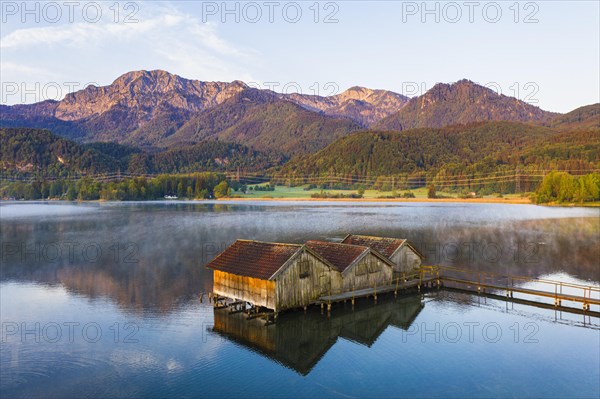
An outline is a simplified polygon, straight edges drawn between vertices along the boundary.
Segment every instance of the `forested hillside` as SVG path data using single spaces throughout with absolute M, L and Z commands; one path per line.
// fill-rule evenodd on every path
M 287 159 L 277 152 L 261 152 L 242 145 L 215 141 L 207 141 L 197 144 L 178 147 L 161 152 L 148 153 L 136 148 L 110 143 L 93 143 L 82 145 L 55 135 L 46 130 L 19 128 L 1 128 L 0 133 L 0 160 L 3 177 L 53 178 L 82 175 L 111 174 L 129 174 L 188 173 L 203 171 L 228 171 L 240 168 L 244 171 L 264 170 L 282 163 Z
M 277 176 L 286 177 L 292 176 L 298 181 L 343 177 L 346 182 L 372 181 L 383 176 L 396 176 L 408 179 L 429 176 L 428 181 L 473 178 L 501 172 L 519 173 L 555 170 L 586 171 L 600 167 L 600 135 L 595 131 L 557 132 L 551 128 L 511 122 L 485 122 L 434 129 L 427 128 L 396 132 L 368 131 L 356 133 L 341 139 L 315 154 L 293 160 L 283 167 Z

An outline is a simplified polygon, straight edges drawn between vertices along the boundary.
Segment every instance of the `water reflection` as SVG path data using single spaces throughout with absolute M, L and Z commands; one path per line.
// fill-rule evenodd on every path
M 470 205 L 442 204 L 401 206 L 393 205 L 338 205 L 279 203 L 162 203 L 37 204 L 34 213 L 30 205 L 1 205 L 2 221 L 2 264 L 0 280 L 62 285 L 68 290 L 91 298 L 106 297 L 130 311 L 166 312 L 212 289 L 212 272 L 202 267 L 237 238 L 298 243 L 311 239 L 341 239 L 347 232 L 409 238 L 427 257 L 425 264 L 439 264 L 493 272 L 536 277 L 550 274 L 563 273 L 577 280 L 595 283 L 600 282 L 600 258 L 598 210 L 574 208 L 568 209 L 489 204 Z
M 420 295 L 396 300 L 387 299 L 375 305 L 371 303 L 360 302 L 354 310 L 349 307 L 336 307 L 329 316 L 324 315 L 314 308 L 304 314 L 283 314 L 274 325 L 266 327 L 264 321 L 256 319 L 248 320 L 243 313 L 230 314 L 226 309 L 219 309 L 214 311 L 214 325 L 212 331 L 246 347 L 255 350 L 269 358 L 294 370 L 303 375 L 307 375 L 330 348 L 341 338 L 349 340 L 370 347 L 389 325 L 407 330 L 423 307 Z
M 598 318 L 587 321 L 580 315 L 558 315 L 553 311 L 442 290 L 394 300 L 392 295 L 381 296 L 377 305 L 370 301 L 359 301 L 352 313 L 350 304 L 335 306 L 329 318 L 318 310 L 280 315 L 277 324 L 265 327 L 257 320 L 245 320 L 241 314 L 230 315 L 224 310 L 215 312 L 211 305 L 195 301 L 160 314 L 130 312 L 117 308 L 110 298 L 94 300 L 67 292 L 63 288 L 4 281 L 0 288 L 2 321 L 31 331 L 35 323 L 42 325 L 37 333 L 9 334 L 5 329 L 0 348 L 0 391 L 3 397 L 198 397 L 456 397 L 598 397 L 599 384 Z M 90 323 L 96 323 L 103 333 L 99 341 L 81 333 Z M 53 334 L 44 328 L 54 323 L 63 328 L 63 337 L 56 342 Z M 77 322 L 74 340 L 69 340 L 65 324 Z M 128 343 L 125 326 L 131 323 L 139 328 Z M 459 340 L 455 333 L 457 326 L 463 331 Z M 115 324 L 122 333 L 115 339 Z

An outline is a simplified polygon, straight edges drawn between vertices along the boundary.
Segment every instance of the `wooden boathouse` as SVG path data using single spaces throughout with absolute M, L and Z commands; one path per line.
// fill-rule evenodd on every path
M 230 307 L 230 313 L 246 312 L 249 318 L 277 316 L 278 312 L 289 309 L 304 308 L 312 304 L 326 306 L 329 313 L 332 303 L 351 301 L 353 307 L 356 298 L 373 297 L 376 303 L 378 294 L 403 292 L 414 289 L 421 292 L 421 287 L 443 287 L 447 282 L 452 290 L 456 284 L 467 291 L 496 298 L 503 298 L 502 292 L 506 293 L 506 300 L 575 312 L 574 308 L 562 305 L 562 301 L 583 304 L 583 309 L 579 312 L 585 315 L 598 315 L 600 304 L 600 288 L 521 276 L 501 275 L 486 271 L 462 269 L 445 266 L 421 266 L 423 256 L 405 240 L 369 236 L 349 235 L 340 243 L 310 240 L 303 245 L 240 240 L 236 241 L 206 266 L 214 271 L 213 295 L 208 295 L 217 308 Z M 530 299 L 512 296 L 513 294 L 534 296 Z M 543 298 L 554 299 L 554 305 L 545 302 Z M 537 284 L 543 288 L 532 288 L 525 285 Z
M 306 242 L 306 247 L 310 249 L 322 257 L 332 269 L 331 288 L 331 294 L 351 291 L 385 284 L 392 281 L 394 264 L 383 255 L 373 249 L 366 246 L 355 245 L 311 240 Z
M 287 309 L 304 307 L 320 297 L 331 293 L 332 283 L 332 267 L 310 248 L 305 245 L 273 243 L 245 240 L 238 240 L 209 263 L 206 267 L 214 270 L 214 285 L 213 290 L 216 295 L 250 303 L 256 307 L 264 307 L 278 312 Z
M 424 256 L 405 239 L 392 238 L 361 235 L 356 235 L 348 234 L 341 243 L 368 247 L 383 255 L 394 264 L 393 269 L 396 274 L 408 274 L 412 273 L 421 266 Z

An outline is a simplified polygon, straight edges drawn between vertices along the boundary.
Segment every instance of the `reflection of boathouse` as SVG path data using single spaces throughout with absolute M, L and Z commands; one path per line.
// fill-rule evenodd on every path
M 339 337 L 370 347 L 389 325 L 407 330 L 423 307 L 420 296 L 411 296 L 396 300 L 391 299 L 380 302 L 376 305 L 365 304 L 354 308 L 341 308 L 327 317 L 314 309 L 305 313 L 290 313 L 279 317 L 277 323 L 267 327 L 259 319 L 247 320 L 246 314 L 240 313 L 231 314 L 225 309 L 214 310 L 214 324 L 213 331 L 228 339 L 250 348 L 304 375 L 308 374 L 331 347 L 335 344 Z

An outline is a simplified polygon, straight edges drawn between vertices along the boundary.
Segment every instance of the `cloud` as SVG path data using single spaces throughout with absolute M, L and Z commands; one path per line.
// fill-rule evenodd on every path
M 196 16 L 183 12 L 172 5 L 144 3 L 144 7 L 137 16 L 138 23 L 116 23 L 107 17 L 96 23 L 81 21 L 43 26 L 28 26 L 13 30 L 0 37 L 2 81 L 39 83 L 54 82 L 71 82 L 108 84 L 126 71 L 142 69 L 162 69 L 193 79 L 230 81 L 235 79 L 252 80 L 251 72 L 260 61 L 257 52 L 250 48 L 241 47 L 223 38 L 218 25 L 210 23 L 202 23 Z

